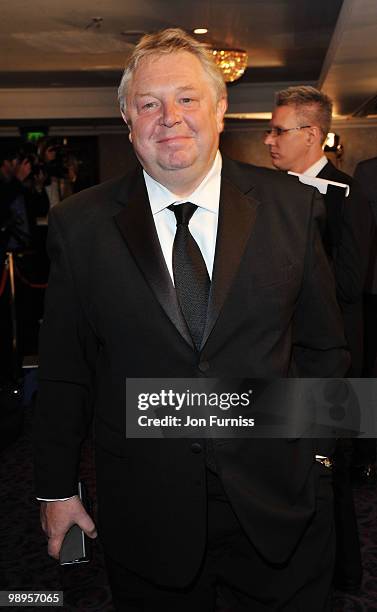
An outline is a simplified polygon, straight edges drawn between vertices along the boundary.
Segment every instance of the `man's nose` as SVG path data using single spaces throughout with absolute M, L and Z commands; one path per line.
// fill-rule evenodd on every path
M 275 140 L 275 137 L 271 134 L 273 133 L 265 133 L 264 138 L 264 144 L 269 145 L 274 144 Z
M 176 124 L 181 122 L 181 114 L 180 110 L 174 102 L 167 102 L 162 105 L 162 109 L 161 124 L 167 127 L 172 127 Z

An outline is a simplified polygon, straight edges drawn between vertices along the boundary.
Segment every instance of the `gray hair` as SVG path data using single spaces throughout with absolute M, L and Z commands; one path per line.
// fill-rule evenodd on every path
M 121 110 L 125 112 L 125 105 L 128 88 L 140 61 L 147 56 L 167 54 L 182 51 L 189 52 L 197 57 L 213 86 L 217 101 L 227 96 L 226 86 L 221 72 L 212 57 L 206 46 L 196 40 L 181 29 L 177 28 L 170 28 L 154 33 L 144 35 L 135 48 L 125 68 L 118 90 L 118 98 Z
M 316 125 L 320 128 L 322 135 L 322 142 L 324 142 L 331 127 L 332 111 L 333 106 L 332 101 L 328 96 L 312 86 L 292 86 L 277 92 L 275 96 L 275 100 L 276 106 L 293 106 L 304 122 Z

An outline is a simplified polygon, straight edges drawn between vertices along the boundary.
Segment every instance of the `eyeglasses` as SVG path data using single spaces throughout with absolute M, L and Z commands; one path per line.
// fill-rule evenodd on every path
M 278 137 L 288 132 L 296 130 L 300 130 L 302 129 L 312 127 L 309 125 L 305 125 L 303 126 L 299 126 L 290 128 L 286 128 L 274 127 L 265 131 L 265 137 L 269 136 Z

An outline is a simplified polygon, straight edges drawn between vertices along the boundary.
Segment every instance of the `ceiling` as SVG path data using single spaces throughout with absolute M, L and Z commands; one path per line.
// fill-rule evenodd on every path
M 86 0 L 13 0 L 2 4 L 0 26 L 0 121 L 45 116 L 46 111 L 56 118 L 85 117 L 85 107 L 88 117 L 113 117 L 118 112 L 112 102 L 126 59 L 142 32 L 153 31 L 167 27 L 178 26 L 190 31 L 197 27 L 207 27 L 209 31 L 205 38 L 246 49 L 249 57 L 249 66 L 244 76 L 229 88 L 231 113 L 265 113 L 271 110 L 274 90 L 293 83 L 318 84 L 334 98 L 338 115 L 365 114 L 364 109 L 369 100 L 368 114 L 373 114 L 375 106 L 373 100 L 377 93 L 377 0 L 190 0 Z M 102 100 L 100 106 L 94 102 L 95 95 Z M 43 92 L 44 106 L 37 102 Z

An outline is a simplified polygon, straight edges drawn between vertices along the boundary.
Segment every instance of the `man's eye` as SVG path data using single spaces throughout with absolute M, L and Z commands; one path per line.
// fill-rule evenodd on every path
M 185 98 L 181 98 L 181 101 L 182 103 L 187 105 L 193 102 L 194 101 L 193 99 L 188 97 L 183 97 Z
M 157 102 L 147 102 L 142 105 L 142 110 L 149 110 L 154 108 L 157 107 Z

